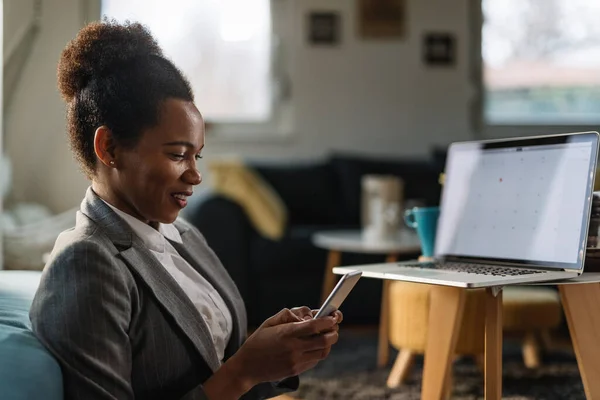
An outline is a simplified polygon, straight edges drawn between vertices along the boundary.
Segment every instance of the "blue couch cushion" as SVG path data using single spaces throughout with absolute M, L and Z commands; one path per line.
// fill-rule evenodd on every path
M 63 400 L 63 392 L 62 375 L 59 364 L 37 339 L 31 330 L 29 311 L 35 292 L 38 286 L 41 273 L 36 271 L 0 271 L 0 361 L 0 397 L 4 400 L 21 400 L 41 398 L 48 400 Z

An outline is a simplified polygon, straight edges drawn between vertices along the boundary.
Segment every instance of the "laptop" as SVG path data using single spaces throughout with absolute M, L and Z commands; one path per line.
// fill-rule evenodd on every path
M 448 150 L 433 261 L 427 262 L 404 262 L 335 268 L 334 273 L 344 273 L 355 270 L 363 271 L 363 276 L 470 288 L 497 286 L 574 278 L 583 272 L 595 174 L 598 156 L 599 135 L 596 131 L 546 136 L 453 143 Z

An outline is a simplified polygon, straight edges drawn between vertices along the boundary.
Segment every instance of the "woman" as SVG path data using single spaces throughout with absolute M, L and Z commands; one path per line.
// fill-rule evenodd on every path
M 312 319 L 312 311 L 305 307 L 282 311 L 265 321 L 246 341 L 246 317 L 242 300 L 233 282 L 198 230 L 176 218 L 202 177 L 195 167 L 204 145 L 204 123 L 194 104 L 191 88 L 178 69 L 165 57 L 148 31 L 138 24 L 106 22 L 87 25 L 63 51 L 58 68 L 59 88 L 68 106 L 68 129 L 71 149 L 92 183 L 78 213 L 76 227 L 60 235 L 46 267 L 30 313 L 34 332 L 61 364 L 66 399 L 258 399 L 297 389 L 297 375 L 327 356 L 338 335 L 339 312 L 324 319 Z

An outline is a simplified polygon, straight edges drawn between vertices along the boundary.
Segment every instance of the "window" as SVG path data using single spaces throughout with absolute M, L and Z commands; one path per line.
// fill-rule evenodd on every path
M 281 131 L 281 118 L 287 103 L 284 88 L 285 76 L 283 72 L 279 35 L 273 23 L 275 14 L 284 12 L 277 9 L 283 6 L 272 4 L 269 0 L 101 0 L 101 14 L 119 21 L 132 20 L 145 24 L 156 38 L 166 55 L 182 70 L 189 80 L 195 93 L 196 103 L 207 121 L 223 131 L 273 133 L 268 131 Z
M 481 0 L 483 22 L 481 36 L 483 113 L 484 123 L 494 125 L 568 125 L 575 126 L 600 124 L 600 23 L 600 2 L 588 0 Z

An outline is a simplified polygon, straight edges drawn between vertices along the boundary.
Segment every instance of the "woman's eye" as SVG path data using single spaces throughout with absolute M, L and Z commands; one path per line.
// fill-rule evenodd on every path
M 196 156 L 195 154 L 195 159 L 198 160 L 203 158 L 202 155 L 198 154 Z
M 184 158 L 184 154 L 171 154 L 171 156 L 178 159 L 182 159 Z

